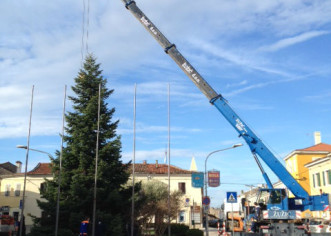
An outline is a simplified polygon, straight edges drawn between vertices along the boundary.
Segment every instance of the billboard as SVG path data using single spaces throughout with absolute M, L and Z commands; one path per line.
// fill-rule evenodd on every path
M 220 171 L 212 170 L 214 171 L 208 171 L 208 185 L 211 187 L 216 187 L 220 186 Z
M 202 172 L 198 172 L 200 173 L 192 173 L 192 187 L 199 188 L 203 188 L 204 184 L 204 173 Z

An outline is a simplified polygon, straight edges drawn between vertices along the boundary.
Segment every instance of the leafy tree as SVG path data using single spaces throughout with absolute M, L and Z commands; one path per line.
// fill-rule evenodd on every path
M 152 225 L 154 226 L 155 235 L 158 236 L 162 235 L 167 227 L 168 223 L 169 210 L 168 205 L 168 187 L 166 184 L 156 180 L 151 180 L 153 181 L 143 182 L 141 191 L 139 195 L 143 198 L 145 202 L 140 207 L 137 211 L 137 219 L 140 225 L 145 229 Z M 172 220 L 176 219 L 181 206 L 181 201 L 182 193 L 178 191 L 170 192 L 170 219 Z
M 123 187 L 129 178 L 128 165 L 124 165 L 121 160 L 121 143 L 120 136 L 115 133 L 119 121 L 112 121 L 115 108 L 109 109 L 107 102 L 113 91 L 106 88 L 106 80 L 102 75 L 102 70 L 93 55 L 88 55 L 82 68 L 75 79 L 75 84 L 72 89 L 76 96 L 68 96 L 73 104 L 72 110 L 66 114 L 66 123 L 64 141 L 66 145 L 63 149 L 61 175 L 60 211 L 59 224 L 59 235 L 78 235 L 81 221 L 88 216 L 92 221 L 93 211 L 93 200 L 95 169 L 97 131 L 99 84 L 101 84 L 100 126 L 99 139 L 98 172 L 97 181 L 97 220 L 101 220 L 107 229 L 107 235 L 124 235 L 125 227 L 129 215 L 131 189 Z M 47 181 L 47 189 L 40 194 L 46 201 L 38 201 L 39 206 L 43 212 L 43 216 L 35 219 L 35 226 L 32 231 L 32 235 L 54 235 L 54 225 L 55 221 L 60 153 L 57 152 L 56 158 L 52 160 L 52 168 L 54 176 L 53 181 Z

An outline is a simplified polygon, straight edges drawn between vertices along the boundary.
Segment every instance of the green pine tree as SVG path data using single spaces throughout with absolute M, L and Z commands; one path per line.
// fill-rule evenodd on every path
M 97 197 L 97 220 L 101 220 L 106 227 L 107 235 L 124 235 L 126 226 L 130 218 L 130 189 L 125 187 L 129 177 L 127 169 L 129 165 L 124 165 L 121 160 L 121 143 L 120 136 L 115 133 L 119 121 L 112 121 L 115 109 L 109 109 L 107 102 L 113 91 L 106 88 L 106 80 L 102 75 L 102 70 L 93 55 L 88 55 L 82 68 L 75 79 L 75 84 L 72 89 L 76 95 L 69 97 L 73 104 L 73 110 L 66 113 L 66 123 L 64 140 L 65 144 L 62 157 L 60 210 L 59 225 L 59 235 L 78 235 L 81 221 L 86 217 L 90 218 L 90 228 L 92 228 L 93 206 L 93 198 L 95 171 L 98 107 L 99 84 L 101 84 L 100 126 L 99 139 Z M 52 162 L 54 181 L 47 181 L 47 189 L 40 194 L 48 201 L 39 201 L 38 203 L 43 212 L 43 216 L 35 219 L 35 226 L 32 231 L 32 235 L 54 235 L 57 193 L 59 166 L 59 151 L 56 157 Z

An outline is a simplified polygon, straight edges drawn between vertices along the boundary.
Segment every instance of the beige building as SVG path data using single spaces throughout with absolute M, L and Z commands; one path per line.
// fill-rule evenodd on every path
M 195 223 L 195 227 L 202 227 L 202 209 L 201 205 L 202 199 L 202 188 L 196 188 L 192 187 L 192 180 L 191 175 L 197 171 L 192 171 L 186 170 L 170 165 L 170 191 L 175 191 L 179 190 L 183 193 L 182 202 L 182 208 L 179 213 L 177 218 L 176 223 L 180 223 L 188 225 L 192 228 L 192 219 Z M 164 183 L 168 185 L 168 165 L 164 164 L 159 164 L 156 160 L 156 162 L 152 164 L 148 164 L 145 160 L 142 164 L 135 164 L 135 183 L 140 181 L 145 182 L 152 180 L 156 180 Z
M 41 200 L 40 195 L 40 189 L 44 187 L 45 178 L 52 179 L 50 164 L 48 163 L 39 163 L 33 170 L 27 173 L 26 179 L 25 202 L 24 213 L 25 217 L 26 231 L 29 232 L 31 227 L 33 223 L 31 216 L 35 216 L 40 217 L 41 213 L 36 200 Z M 2 175 L 1 178 L 1 187 L 0 202 L 0 206 L 2 210 L 1 214 L 8 214 L 12 216 L 17 219 L 21 218 L 20 217 L 21 209 L 20 207 L 22 203 L 24 180 L 24 173 L 12 173 L 14 174 Z
M 4 201 L 6 200 L 1 198 L 3 198 L 3 196 L 8 195 L 11 189 L 10 190 L 10 186 L 6 185 L 4 185 L 2 179 L 15 174 L 21 172 L 21 162 L 17 161 L 15 165 L 9 162 L 4 163 L 0 164 L 0 210 L 0 214 L 7 214 L 9 211 L 9 204 L 4 204 L 8 201 Z M 18 218 L 18 214 L 16 214 L 15 217 Z M 20 188 L 19 184 L 16 188 Z M 4 187 L 1 187 L 1 183 L 2 185 Z M 4 191 L 1 190 L 4 189 Z
M 195 227 L 202 227 L 202 209 L 201 205 L 202 197 L 202 188 L 193 188 L 191 175 L 194 171 L 185 170 L 174 166 L 170 166 L 170 190 L 172 191 L 179 190 L 184 194 L 182 200 L 182 208 L 179 213 L 176 222 L 192 226 L 192 220 L 195 220 Z M 39 163 L 33 170 L 27 173 L 26 189 L 25 196 L 25 204 L 24 213 L 27 232 L 29 232 L 33 222 L 31 216 L 35 216 L 40 217 L 42 213 L 37 204 L 37 200 L 41 200 L 40 191 L 44 186 L 45 178 L 50 180 L 53 179 L 50 163 Z M 24 182 L 24 173 L 14 173 L 6 172 L 6 174 L 1 176 L 1 183 L 0 206 L 3 214 L 8 214 L 15 217 L 17 219 L 19 219 L 21 211 L 20 204 L 22 197 Z M 148 164 L 145 162 L 141 164 L 135 164 L 135 182 L 141 181 L 143 182 L 153 180 L 158 180 L 168 185 L 168 165 L 155 163 L 156 164 Z M 5 166 L 12 166 L 7 164 Z
M 328 155 L 328 156 L 321 158 L 315 160 L 306 164 L 305 167 L 308 168 L 309 172 L 310 180 L 310 187 L 311 195 L 318 195 L 322 193 L 327 193 L 331 194 L 331 154 Z M 314 212 L 312 212 L 313 217 L 319 217 L 327 219 L 331 219 L 330 216 L 330 209 L 328 209 L 326 205 L 324 211 Z

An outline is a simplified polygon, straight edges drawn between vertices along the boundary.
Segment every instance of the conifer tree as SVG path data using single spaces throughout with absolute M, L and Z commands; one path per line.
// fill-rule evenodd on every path
M 86 216 L 92 220 L 93 212 L 93 197 L 95 170 L 97 130 L 99 85 L 101 83 L 101 98 L 98 165 L 97 200 L 97 221 L 101 220 L 106 228 L 107 234 L 120 236 L 124 234 L 125 223 L 129 221 L 130 195 L 131 190 L 124 187 L 128 180 L 129 176 L 127 169 L 129 167 L 121 162 L 121 142 L 120 137 L 116 132 L 119 121 L 112 121 L 115 108 L 110 109 L 108 104 L 110 95 L 114 92 L 106 87 L 106 80 L 102 75 L 102 70 L 93 55 L 88 55 L 82 68 L 75 79 L 75 84 L 72 88 L 75 95 L 69 97 L 73 104 L 72 108 L 66 115 L 66 123 L 62 158 L 59 230 L 59 235 L 78 235 L 80 223 Z M 38 201 L 39 206 L 43 212 L 43 217 L 35 219 L 35 226 L 32 231 L 32 235 L 54 235 L 59 166 L 59 151 L 57 157 L 52 162 L 52 166 L 54 177 L 53 181 L 47 181 L 47 189 L 40 194 L 48 201 Z

